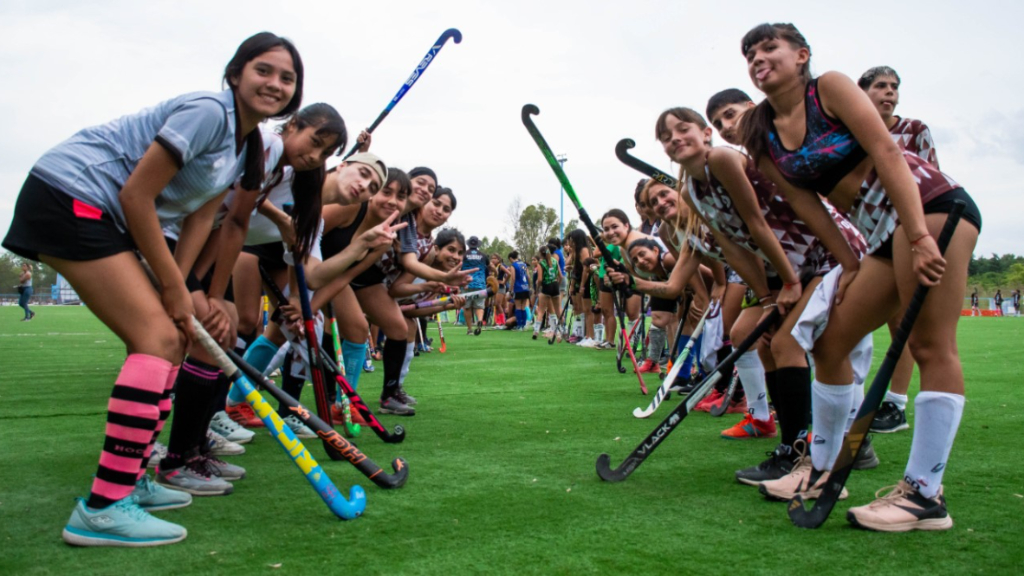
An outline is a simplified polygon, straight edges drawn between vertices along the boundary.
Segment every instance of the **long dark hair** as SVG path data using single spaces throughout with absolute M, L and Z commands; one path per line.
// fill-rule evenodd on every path
M 292 195 L 294 204 L 293 223 L 297 239 L 295 250 L 300 258 L 304 260 L 315 239 L 322 213 L 322 187 L 327 173 L 322 165 L 317 168 L 305 171 L 295 171 L 292 186 Z M 299 133 L 307 127 L 316 127 L 316 135 L 326 138 L 332 136 L 336 138 L 334 148 L 345 148 L 347 143 L 347 131 L 345 123 L 336 109 L 326 103 L 316 103 L 303 108 L 286 124 Z
M 246 64 L 257 57 L 276 47 L 284 47 L 291 56 L 296 74 L 295 90 L 291 100 L 275 118 L 285 118 L 300 108 L 302 99 L 303 90 L 304 70 L 301 58 L 295 46 L 288 40 L 269 32 L 260 32 L 244 40 L 225 68 L 223 80 L 234 93 L 235 87 L 230 80 L 240 77 Z M 245 171 L 241 179 L 241 187 L 246 190 L 257 190 L 261 187 L 263 179 L 264 150 L 260 130 L 254 128 L 246 137 Z M 236 124 L 238 111 L 236 106 Z
M 744 146 L 756 164 L 768 151 L 768 137 L 773 126 L 774 110 L 766 98 L 745 114 L 740 126 Z M 765 40 L 778 39 L 785 41 L 795 48 L 806 48 L 810 54 L 811 48 L 804 37 L 795 26 L 789 23 L 764 23 L 750 30 L 742 39 L 741 51 L 745 58 L 752 47 Z M 805 83 L 811 82 L 810 59 L 800 71 Z

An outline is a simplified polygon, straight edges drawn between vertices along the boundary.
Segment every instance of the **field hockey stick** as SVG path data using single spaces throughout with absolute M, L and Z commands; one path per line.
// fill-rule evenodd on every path
M 341 519 L 354 519 L 362 514 L 366 505 L 366 495 L 364 489 L 357 485 L 352 486 L 347 500 L 338 490 L 328 476 L 293 432 L 283 421 L 274 409 L 266 402 L 253 385 L 238 369 L 219 346 L 206 331 L 202 324 L 193 317 L 192 322 L 195 333 L 200 343 L 213 358 L 219 367 L 225 374 L 242 392 L 255 413 L 304 475 L 332 512 Z
M 327 307 L 331 322 L 331 327 L 332 339 L 334 347 L 334 362 L 340 374 L 346 375 L 341 347 L 341 342 L 333 302 L 328 302 Z M 343 416 L 343 421 L 347 435 L 350 437 L 358 437 L 361 432 L 361 425 L 352 422 L 350 402 L 343 393 L 340 397 L 342 406 Z
M 723 398 L 719 405 L 713 406 L 709 409 L 709 414 L 714 417 L 720 417 L 726 413 L 732 401 L 733 396 L 739 383 L 739 377 L 738 372 L 735 371 L 726 390 L 723 394 Z
M 421 350 L 425 352 L 427 347 L 427 343 L 422 329 L 422 325 L 418 318 L 414 320 L 417 327 L 417 332 L 419 337 Z
M 617 364 L 620 373 L 625 373 L 626 369 L 621 366 L 621 361 L 625 354 L 625 348 L 622 344 L 622 340 L 620 338 L 620 343 L 617 350 Z M 628 331 L 628 340 L 631 344 L 639 325 L 639 319 L 632 323 Z M 625 326 L 623 318 L 622 325 Z M 618 316 L 618 311 L 616 311 L 616 315 Z
M 311 307 L 309 294 L 303 265 L 297 255 L 295 255 L 293 268 L 297 282 L 300 302 L 305 330 L 306 351 L 308 359 L 307 367 L 313 384 L 315 404 L 317 415 L 322 421 L 331 422 L 330 400 L 322 368 L 322 359 L 319 352 L 320 348 L 315 329 L 315 321 Z M 332 443 L 321 437 L 326 452 L 332 460 L 340 460 L 345 458 L 344 454 L 338 451 Z
M 605 262 L 606 267 L 615 269 L 623 273 L 627 273 L 624 266 L 615 260 L 602 239 L 598 230 L 586 210 L 582 205 L 563 169 L 533 121 L 532 116 L 540 114 L 539 108 L 532 104 L 525 104 L 521 111 L 521 120 L 537 146 L 560 182 L 564 191 L 576 209 L 580 219 L 584 224 L 595 243 Z M 646 394 L 646 386 L 641 375 L 637 369 L 637 374 L 641 384 L 642 391 Z M 623 297 L 626 286 L 620 285 L 615 288 Z M 620 326 L 625 311 L 620 309 Z M 619 362 L 619 373 L 625 373 L 624 369 Z M 622 298 L 622 304 L 625 305 L 625 298 Z M 635 358 L 633 358 L 635 368 Z
M 547 340 L 549 345 L 553 345 L 557 336 L 558 336 L 558 332 L 561 326 L 561 322 L 563 322 L 569 306 L 569 299 L 566 297 L 566 301 L 559 316 L 556 320 L 557 323 L 556 328 L 553 332 L 551 337 Z
M 799 494 L 790 501 L 788 511 L 791 520 L 796 526 L 804 528 L 818 528 L 826 521 L 838 499 L 852 470 L 871 425 L 887 391 L 894 370 L 929 291 L 929 286 L 918 285 L 881 364 L 864 398 L 820 495 L 810 510 L 804 508 L 803 499 Z M 966 206 L 964 202 L 957 200 L 949 214 L 937 242 L 940 254 L 944 254 Z
M 385 108 L 365 131 L 372 133 L 390 113 L 407 92 L 425 72 L 427 68 L 436 57 L 449 38 L 453 39 L 454 43 L 459 44 L 462 39 L 462 33 L 453 27 L 444 31 L 416 67 L 412 73 Z M 343 158 L 346 159 L 354 154 L 359 148 L 358 141 Z
M 625 311 L 627 299 L 623 290 L 618 293 L 621 306 L 618 311 L 620 331 L 620 337 L 621 345 L 628 354 L 638 379 L 642 394 L 646 395 L 648 391 L 633 350 L 632 341 L 633 336 L 639 324 L 643 320 L 642 316 L 636 320 L 628 335 L 625 327 L 626 323 L 626 316 Z M 625 368 L 621 365 L 622 351 L 620 351 L 617 366 L 620 373 L 625 373 Z
M 443 322 L 439 313 L 437 316 L 437 326 L 439 334 L 441 345 L 439 350 L 442 354 L 446 352 L 446 344 L 445 339 L 443 333 Z
M 399 488 L 407 482 L 408 470 L 406 460 L 397 457 L 392 463 L 395 474 L 388 474 L 350 442 L 340 435 L 333 427 L 317 416 L 313 414 L 289 395 L 277 387 L 265 376 L 255 368 L 247 363 L 234 352 L 229 350 L 227 354 L 233 363 L 250 379 L 256 382 L 287 409 L 293 415 L 314 431 L 324 442 L 328 442 L 364 475 L 378 486 L 386 489 Z
M 451 302 L 455 295 L 447 295 L 432 300 L 399 306 L 403 312 L 408 311 L 436 306 Z M 467 298 L 489 294 L 488 289 L 483 289 L 456 295 Z
M 399 443 L 404 440 L 405 430 L 401 425 L 396 425 L 393 433 L 389 433 L 385 427 L 379 422 L 348 381 L 338 370 L 332 368 L 334 363 L 326 353 L 321 350 L 323 362 L 321 364 L 334 374 L 336 383 L 348 398 L 352 407 L 356 408 L 366 421 L 368 426 L 386 443 Z M 270 286 L 271 294 L 279 301 L 279 306 L 287 303 L 287 299 L 281 290 L 274 284 Z M 261 274 L 266 271 L 261 268 Z
M 677 324 L 677 329 L 675 339 L 673 340 L 672 353 L 669 360 L 668 369 L 671 371 L 674 365 L 673 356 L 678 355 L 679 349 L 679 345 L 686 319 L 684 315 Z M 703 322 L 707 315 L 707 311 L 705 314 L 700 321 Z
M 678 183 L 677 179 L 647 163 L 627 153 L 627 151 L 635 147 L 635 143 L 632 139 L 624 138 L 617 143 L 615 149 L 616 156 L 621 162 L 654 180 L 663 184 L 676 190 Z
M 609 482 L 618 482 L 627 478 L 660 444 L 693 410 L 696 405 L 723 376 L 726 369 L 731 369 L 736 359 L 750 348 L 779 318 L 778 308 L 773 308 L 768 317 L 763 320 L 740 345 L 711 372 L 684 401 L 680 402 L 664 420 L 634 449 L 616 469 L 610 468 L 610 456 L 606 453 L 600 455 L 596 462 L 596 471 L 600 478 Z
M 703 331 L 707 317 L 713 308 L 709 306 L 705 312 L 691 336 L 686 345 L 676 359 L 673 365 L 665 379 L 656 391 L 651 403 L 645 410 L 638 407 L 634 409 L 633 416 L 637 418 L 647 418 L 656 411 L 658 407 L 670 394 L 669 390 L 678 374 L 681 370 L 685 360 L 691 352 L 697 339 Z

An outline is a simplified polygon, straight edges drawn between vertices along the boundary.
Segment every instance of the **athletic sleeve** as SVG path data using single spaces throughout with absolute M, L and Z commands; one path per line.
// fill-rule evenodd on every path
M 918 155 L 931 164 L 937 169 L 939 169 L 939 163 L 937 157 L 936 147 L 928 126 L 922 122 L 920 132 L 916 135 L 915 142 L 918 151 Z
M 223 141 L 229 128 L 227 114 L 223 105 L 213 98 L 204 97 L 184 102 L 171 113 L 154 139 L 176 157 L 179 166 L 183 166 L 207 149 L 219 146 Z
M 401 222 L 407 222 L 408 226 L 398 231 L 398 236 L 401 254 L 412 253 L 417 253 L 417 233 L 415 216 L 411 213 L 401 218 Z

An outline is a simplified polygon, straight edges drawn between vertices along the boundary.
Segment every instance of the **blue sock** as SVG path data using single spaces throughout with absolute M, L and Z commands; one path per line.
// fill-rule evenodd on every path
M 366 342 L 358 343 L 354 343 L 347 340 L 342 340 L 342 352 L 346 375 L 346 379 L 354 390 L 357 389 L 359 378 L 362 372 L 367 348 Z
M 515 309 L 516 327 L 521 329 L 525 324 L 525 316 L 524 311 L 520 309 Z
M 248 348 L 243 358 L 248 363 L 258 370 L 262 372 L 268 367 L 279 347 L 260 334 L 252 343 Z M 244 403 L 245 399 L 241 392 L 240 388 L 236 386 L 231 386 L 228 396 L 229 404 L 237 404 Z

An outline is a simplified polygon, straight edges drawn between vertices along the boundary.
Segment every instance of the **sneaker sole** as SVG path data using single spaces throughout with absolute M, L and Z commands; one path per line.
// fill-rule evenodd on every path
M 895 433 L 901 431 L 906 430 L 910 428 L 909 424 L 905 422 L 893 428 L 889 428 L 885 429 L 881 428 L 870 428 L 870 433 L 883 433 L 881 434 Z
M 380 408 L 377 413 L 384 414 L 403 416 L 414 416 L 416 411 L 408 411 L 408 412 L 397 410 L 393 410 L 384 408 Z
M 187 529 L 180 536 L 169 538 L 137 539 L 85 531 L 66 526 L 62 533 L 63 540 L 70 545 L 84 547 L 151 547 L 177 543 L 187 538 Z
M 139 503 L 139 507 L 148 512 L 161 511 L 183 508 L 191 505 L 192 501 L 191 499 L 186 502 L 171 503 L 160 505 L 148 506 Z
M 236 456 L 245 454 L 245 449 L 241 448 L 240 450 L 227 450 L 211 449 L 210 454 L 214 456 Z
M 881 532 L 906 532 L 915 530 L 930 531 L 934 531 L 947 530 L 953 527 L 953 522 L 951 517 L 926 519 L 909 522 L 892 524 L 876 524 L 872 522 L 858 520 L 854 514 L 847 512 L 847 519 L 853 526 L 864 529 Z
M 229 484 L 227 488 L 218 491 L 210 490 L 202 490 L 187 488 L 163 482 L 158 478 L 154 481 L 164 487 L 188 493 L 194 496 L 215 496 L 228 495 L 233 492 L 233 486 Z M 226 483 L 229 479 L 221 477 Z
M 777 432 L 770 435 L 765 434 L 761 435 L 751 436 L 750 435 L 744 436 L 729 436 L 724 434 L 719 435 L 722 439 L 731 440 L 749 440 L 768 439 L 777 437 Z
M 763 484 L 759 484 L 759 492 L 768 499 L 773 501 L 786 502 L 791 501 L 796 494 L 789 494 L 773 493 L 767 488 Z M 819 498 L 822 490 L 818 490 L 808 491 L 800 494 L 804 501 L 815 500 Z M 848 499 L 848 493 L 844 487 L 838 499 L 843 500 Z

